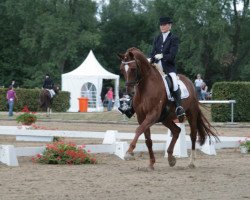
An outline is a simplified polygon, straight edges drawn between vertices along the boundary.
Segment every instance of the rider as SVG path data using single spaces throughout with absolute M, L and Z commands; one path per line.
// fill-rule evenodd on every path
M 159 64 L 163 69 L 163 71 L 171 76 L 173 83 L 173 90 L 172 95 L 175 101 L 176 109 L 176 114 L 178 118 L 186 114 L 181 104 L 181 92 L 177 83 L 176 69 L 175 64 L 175 58 L 178 51 L 178 38 L 175 36 L 170 32 L 172 25 L 173 21 L 168 17 L 160 17 L 159 22 L 161 33 L 154 39 L 153 46 L 152 50 L 150 54 L 150 62 Z M 134 113 L 134 109 L 133 109 L 131 101 L 128 104 L 127 108 L 125 110 L 122 106 L 117 109 L 124 114 L 126 114 L 130 119 Z
M 49 91 L 51 96 L 52 99 L 55 95 L 55 91 L 53 89 L 54 85 L 53 81 L 50 77 L 49 74 L 46 74 L 43 85 L 43 89 L 45 89 Z
M 185 111 L 181 105 L 181 92 L 179 87 L 177 81 L 175 62 L 175 58 L 177 54 L 178 50 L 178 45 L 179 41 L 177 37 L 170 32 L 172 26 L 173 20 L 169 17 L 161 17 L 160 19 L 159 17 L 159 22 L 161 34 L 158 35 L 154 40 L 153 44 L 153 48 L 150 55 L 151 61 L 153 63 L 155 63 L 159 64 L 162 68 L 165 74 L 169 74 L 172 79 L 173 84 L 173 88 L 172 95 L 175 101 L 176 109 L 176 114 L 178 118 L 185 115 Z

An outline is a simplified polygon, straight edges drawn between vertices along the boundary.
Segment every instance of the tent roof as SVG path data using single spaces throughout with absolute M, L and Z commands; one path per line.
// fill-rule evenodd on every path
M 61 76 L 79 76 L 98 77 L 106 78 L 107 79 L 111 79 L 118 78 L 119 76 L 115 74 L 109 72 L 102 67 L 94 55 L 92 50 L 91 49 L 87 57 L 79 67 L 70 72 L 64 74 Z

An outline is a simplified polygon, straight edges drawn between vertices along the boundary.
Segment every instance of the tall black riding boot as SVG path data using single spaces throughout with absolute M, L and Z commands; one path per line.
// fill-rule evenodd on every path
M 183 120 L 185 115 L 185 111 L 181 105 L 181 91 L 179 87 L 177 91 L 173 91 L 172 94 L 173 97 L 175 101 L 176 108 L 175 112 L 176 112 L 177 117 L 181 123 Z
M 131 98 L 128 102 L 124 102 L 123 105 L 122 103 L 118 109 L 118 111 L 122 112 L 121 113 L 121 114 L 125 114 L 128 118 L 131 118 L 135 112 L 132 105 L 132 100 Z

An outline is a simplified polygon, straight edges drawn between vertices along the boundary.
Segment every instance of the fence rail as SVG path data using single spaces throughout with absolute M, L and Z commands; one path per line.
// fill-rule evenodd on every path
M 236 102 L 236 100 L 201 100 L 198 102 L 205 104 L 231 104 L 231 123 L 234 123 L 234 105 Z

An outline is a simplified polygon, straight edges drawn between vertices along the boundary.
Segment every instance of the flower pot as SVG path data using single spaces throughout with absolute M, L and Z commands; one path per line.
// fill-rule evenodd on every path
M 21 129 L 23 130 L 27 130 L 31 129 L 31 125 L 22 124 Z
M 241 147 L 240 148 L 241 153 L 245 154 L 248 153 L 248 148 L 243 146 Z
M 33 124 L 31 123 L 22 123 L 23 126 L 31 126 Z

